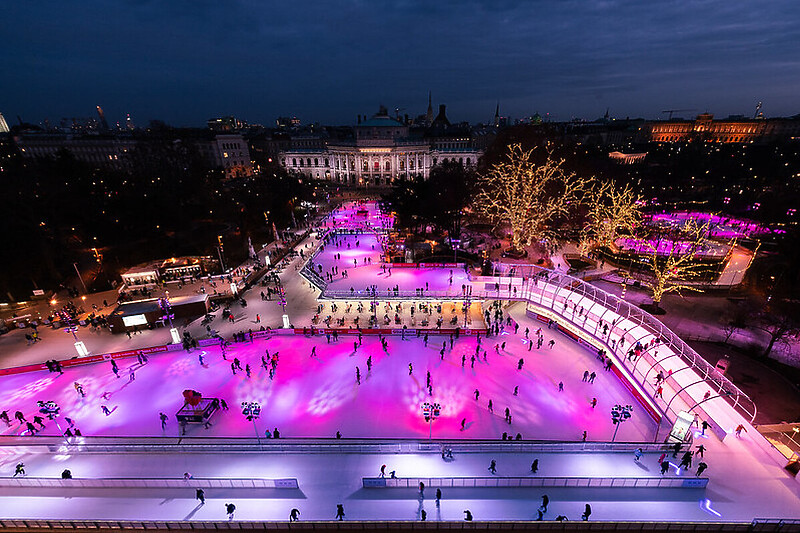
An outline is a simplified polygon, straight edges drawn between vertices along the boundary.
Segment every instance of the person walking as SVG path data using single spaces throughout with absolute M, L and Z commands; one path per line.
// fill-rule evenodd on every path
M 336 519 L 339 521 L 343 521 L 344 517 L 345 517 L 345 513 L 344 509 L 343 504 L 337 504 L 337 506 Z
M 198 488 L 197 490 L 196 488 L 196 499 L 200 501 L 200 505 L 204 505 L 205 504 L 205 500 L 204 491 L 202 488 Z

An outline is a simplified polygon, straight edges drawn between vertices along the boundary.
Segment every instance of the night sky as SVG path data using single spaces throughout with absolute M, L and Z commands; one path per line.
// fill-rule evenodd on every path
M 110 123 L 123 119 L 127 111 L 139 126 L 155 118 L 177 125 L 203 125 L 208 117 L 230 114 L 270 126 L 278 115 L 297 115 L 304 123 L 351 124 L 358 114 L 374 114 L 379 104 L 413 115 L 424 113 L 429 89 L 435 105 L 446 102 L 450 120 L 489 121 L 499 100 L 502 114 L 517 118 L 538 112 L 555 120 L 595 119 L 609 108 L 611 116 L 658 118 L 661 110 L 688 108 L 687 117 L 706 110 L 722 118 L 730 114 L 751 115 L 759 100 L 767 117 L 800 114 L 800 3 L 796 0 L 674 1 L 636 0 L 520 2 L 502 0 L 358 1 L 109 1 L 84 0 L 80 2 L 15 0 L 3 2 L 0 11 L 4 49 L 0 56 L 0 110 L 12 124 L 20 114 L 28 122 L 93 115 L 95 104 L 103 105 Z

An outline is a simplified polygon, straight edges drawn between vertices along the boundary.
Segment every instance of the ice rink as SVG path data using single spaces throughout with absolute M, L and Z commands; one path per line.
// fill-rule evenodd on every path
M 355 352 L 356 336 L 341 335 L 338 342 L 328 344 L 324 336 L 274 336 L 268 340 L 231 344 L 225 361 L 218 347 L 153 355 L 143 367 L 133 358 L 120 360 L 120 378 L 114 376 L 109 362 L 64 370 L 64 375 L 44 371 L 0 378 L 0 406 L 12 417 L 19 408 L 30 421 L 37 410 L 36 400 L 54 400 L 61 408 L 60 428 L 48 420 L 42 434 L 56 434 L 65 428 L 63 416 L 73 419 L 84 435 L 144 436 L 162 434 L 158 413 L 165 412 L 170 418 L 165 434 L 173 435 L 179 431 L 174 415 L 181 406 L 183 389 L 199 390 L 204 396 L 225 399 L 231 410 L 214 415 L 211 429 L 190 425 L 186 435 L 253 436 L 254 428 L 241 414 L 240 402 L 259 401 L 264 409 L 257 424 L 260 432 L 277 426 L 286 437 L 333 437 L 338 429 L 345 437 L 427 437 L 429 428 L 421 413 L 421 404 L 431 400 L 442 405 L 442 415 L 431 427 L 434 438 L 498 439 L 503 432 L 538 440 L 580 440 L 585 430 L 589 440 L 610 440 L 613 430 L 608 409 L 615 404 L 636 402 L 614 375 L 604 371 L 594 355 L 559 334 L 544 328 L 544 346 L 530 350 L 523 333 L 527 325 L 533 333 L 540 325 L 513 312 L 521 324 L 519 332 L 483 340 L 473 368 L 471 358 L 476 352 L 476 337 L 463 335 L 450 349 L 449 336 L 430 335 L 427 348 L 422 337 L 394 335 L 388 339 L 388 353 L 383 350 L 377 336 L 365 336 Z M 656 424 L 639 408 L 631 421 L 620 427 L 618 441 L 647 441 L 653 438 Z M 260 358 L 267 352 L 280 355 L 274 379 L 270 380 Z M 235 357 L 251 369 L 251 378 L 241 369 L 234 376 L 230 365 Z M 22 434 L 26 429 L 15 421 L 2 429 L 4 434 Z M 584 370 L 597 372 L 594 384 L 582 381 Z M 87 398 L 81 398 L 73 386 L 76 381 L 83 386 Z M 426 389 L 427 371 L 431 373 L 432 397 Z M 510 408 L 512 424 L 504 421 L 504 409 Z M 439 357 L 443 341 L 446 345 L 444 361 Z M 356 367 L 361 372 L 361 385 L 356 384 Z M 372 371 L 367 371 L 367 357 L 372 357 Z M 106 405 L 112 414 L 104 415 L 100 406 Z M 506 343 L 506 348 L 495 351 L 495 344 Z M 522 371 L 517 369 L 520 358 L 524 360 Z M 559 393 L 558 382 L 564 382 L 564 390 Z M 552 349 L 547 346 L 551 339 L 557 341 Z M 493 404 L 493 414 L 488 411 L 489 399 Z M 477 402 L 474 395 L 476 389 L 481 393 Z M 515 385 L 519 387 L 518 396 L 513 395 Z M 597 397 L 595 409 L 589 402 Z

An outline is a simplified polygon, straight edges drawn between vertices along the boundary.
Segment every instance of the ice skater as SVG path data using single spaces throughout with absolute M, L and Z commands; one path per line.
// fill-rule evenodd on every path
M 496 461 L 493 459 L 492 459 L 488 468 L 488 472 L 489 470 L 492 474 L 496 474 Z
M 356 379 L 357 385 L 360 385 L 361 383 L 361 377 L 360 368 L 358 367 L 356 367 Z
M 205 499 L 204 490 L 200 488 L 196 489 L 196 499 L 200 501 L 200 505 L 204 505 L 205 503 Z
M 344 517 L 345 517 L 345 513 L 344 509 L 343 504 L 337 504 L 336 519 L 339 521 L 343 521 Z
M 540 508 L 544 514 L 545 512 L 546 514 L 549 503 L 549 497 L 546 493 L 541 496 L 542 502 Z
M 535 474 L 538 473 L 539 462 L 538 457 L 536 460 L 535 458 L 531 465 L 531 473 Z
M 165 413 L 161 412 L 160 411 L 159 416 L 161 423 L 162 431 L 164 431 L 165 430 L 167 425 L 168 417 Z
M 300 511 L 296 508 L 291 509 L 288 521 L 292 522 L 299 521 L 299 519 Z
M 230 503 L 226 503 L 225 506 L 226 513 L 229 521 L 233 520 L 234 515 L 236 507 L 234 504 Z

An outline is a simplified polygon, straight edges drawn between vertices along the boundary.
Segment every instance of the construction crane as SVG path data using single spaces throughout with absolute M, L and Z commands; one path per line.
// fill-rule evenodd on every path
M 668 120 L 671 120 L 673 117 L 673 113 L 683 112 L 696 111 L 696 109 L 672 109 L 668 110 L 663 110 L 662 109 L 661 114 L 668 113 Z

